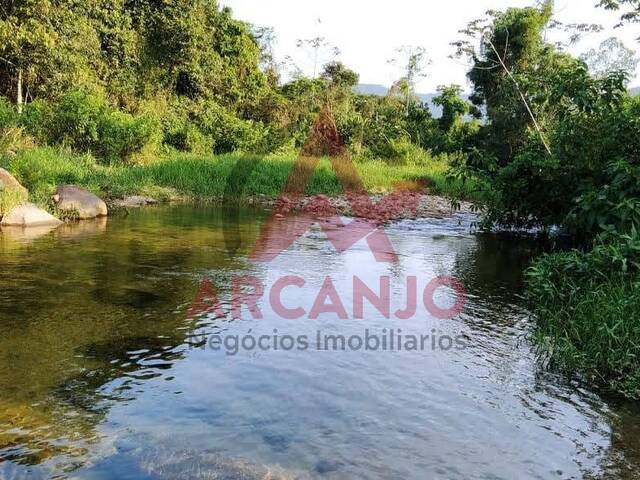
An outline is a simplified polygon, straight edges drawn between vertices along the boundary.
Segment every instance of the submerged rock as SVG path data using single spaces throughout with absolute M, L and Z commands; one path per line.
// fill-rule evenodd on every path
M 77 212 L 79 219 L 90 219 L 102 216 L 108 216 L 108 211 L 107 206 L 104 201 L 92 193 L 81 188 L 71 185 L 64 185 L 58 187 L 53 199 L 59 210 L 66 212 Z
M 27 189 L 20 184 L 9 172 L 2 168 L 0 168 L 0 190 L 14 190 L 21 193 L 26 196 L 28 195 Z
M 114 202 L 114 206 L 122 208 L 135 208 L 150 205 L 154 205 L 158 203 L 158 201 L 152 198 L 144 196 L 139 196 L 135 195 L 126 197 L 124 199 L 118 200 Z
M 0 226 L 7 227 L 31 227 L 54 226 L 62 225 L 62 222 L 47 212 L 30 203 L 26 203 L 18 206 L 9 211 L 2 219 Z

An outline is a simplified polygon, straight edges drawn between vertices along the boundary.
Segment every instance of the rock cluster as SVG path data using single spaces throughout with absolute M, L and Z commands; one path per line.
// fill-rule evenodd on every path
M 361 194 L 354 194 L 331 197 L 324 195 L 307 196 L 295 198 L 285 195 L 280 196 L 277 200 L 269 200 L 263 197 L 256 197 L 249 203 L 262 205 L 273 209 L 277 217 L 280 218 L 291 212 L 304 212 L 320 217 L 332 216 L 338 214 L 344 216 L 365 219 L 378 224 L 383 224 L 393 220 L 412 218 L 443 218 L 453 215 L 453 211 L 450 200 L 437 196 L 408 191 L 400 191 L 389 194 L 375 194 L 371 195 Z M 471 204 L 464 202 L 460 206 L 460 213 L 471 213 Z
M 0 193 L 7 191 L 13 191 L 18 200 L 17 205 L 5 212 L 0 212 L 1 217 L 0 226 L 5 227 L 56 227 L 64 223 L 51 214 L 31 203 L 27 203 L 28 191 L 8 172 L 0 167 Z M 91 219 L 108 215 L 108 210 L 105 202 L 87 190 L 71 185 L 64 185 L 58 187 L 53 199 L 60 212 L 76 215 L 80 219 Z

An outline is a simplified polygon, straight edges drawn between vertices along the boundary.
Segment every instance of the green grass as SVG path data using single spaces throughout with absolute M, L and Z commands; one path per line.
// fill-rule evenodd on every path
M 263 195 L 269 198 L 277 198 L 295 161 L 295 156 L 273 156 L 259 157 L 236 154 L 209 157 L 184 154 L 173 154 L 143 165 L 126 165 L 108 166 L 98 165 L 90 155 L 79 155 L 52 148 L 43 147 L 24 150 L 14 157 L 0 159 L 0 165 L 11 171 L 22 184 L 29 189 L 31 200 L 45 206 L 58 184 L 75 184 L 86 188 L 108 199 L 120 198 L 127 195 L 140 194 L 155 196 L 160 200 L 176 197 L 206 200 L 221 198 L 226 191 L 241 197 Z M 391 191 L 397 182 L 428 180 L 430 193 L 468 198 L 474 194 L 469 186 L 458 182 L 448 182 L 446 178 L 447 164 L 443 159 L 421 159 L 420 164 L 392 165 L 380 160 L 372 160 L 356 162 L 358 172 L 367 190 L 374 193 Z M 306 190 L 306 194 L 319 194 L 336 195 L 342 192 L 341 186 L 327 159 L 322 159 Z M 229 181 L 235 169 L 235 181 Z
M 23 202 L 27 199 L 23 191 L 19 191 L 11 189 L 4 190 L 0 190 L 0 217 L 11 210 L 16 206 Z
M 528 272 L 528 285 L 537 322 L 534 338 L 544 363 L 571 376 L 578 375 L 588 383 L 600 386 L 604 391 L 632 399 L 640 400 L 640 277 L 638 273 L 637 253 L 640 249 L 638 238 L 624 237 L 622 242 L 597 244 L 593 250 L 585 253 L 576 251 L 544 255 L 535 260 Z
M 640 285 L 630 282 L 616 281 L 590 289 L 583 289 L 574 293 L 566 303 L 553 304 L 553 308 L 546 307 L 538 310 L 538 325 L 535 342 L 540 346 L 545 358 L 554 366 L 569 373 L 580 373 L 588 383 L 599 385 L 607 391 L 632 399 L 640 399 Z

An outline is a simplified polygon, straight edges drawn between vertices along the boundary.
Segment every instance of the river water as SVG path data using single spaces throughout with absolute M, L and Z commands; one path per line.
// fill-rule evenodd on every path
M 583 386 L 540 370 L 528 336 L 533 325 L 523 297 L 522 272 L 534 251 L 529 242 L 471 233 L 472 218 L 402 221 L 385 229 L 397 257 L 391 262 L 376 262 L 365 240 L 340 254 L 316 226 L 270 262 L 253 260 L 250 254 L 267 214 L 256 209 L 227 213 L 218 207 L 153 207 L 98 221 L 62 227 L 54 232 L 13 230 L 0 233 L 0 478 L 163 479 L 329 478 L 392 479 L 636 478 L 640 467 L 640 412 L 636 406 L 609 402 Z M 422 289 L 431 279 L 453 276 L 465 287 L 465 308 L 453 318 L 438 319 L 422 303 Z M 391 319 L 365 300 L 362 318 L 356 318 L 354 278 L 375 292 L 389 278 Z M 227 314 L 236 283 L 241 294 L 252 298 L 253 287 L 240 285 L 248 275 L 260 281 L 266 291 L 255 303 L 263 319 L 244 308 L 239 315 Z M 285 319 L 271 297 L 279 278 L 301 278 L 305 285 L 287 285 L 278 297 L 286 311 L 303 308 L 297 319 Z M 411 318 L 400 320 L 392 314 L 406 305 L 409 277 L 417 279 L 418 305 Z M 321 309 L 309 317 L 329 281 L 334 288 L 329 304 L 341 303 L 348 317 Z M 446 310 L 458 297 L 454 290 L 442 286 L 435 293 L 435 304 Z M 391 348 L 390 331 L 407 339 L 424 339 L 418 348 Z M 223 311 L 204 310 L 213 291 Z M 330 344 L 341 335 L 349 343 L 342 348 Z M 276 227 L 270 235 L 285 234 Z

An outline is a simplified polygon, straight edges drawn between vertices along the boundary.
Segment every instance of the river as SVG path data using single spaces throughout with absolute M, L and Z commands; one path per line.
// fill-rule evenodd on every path
M 0 234 L 0 478 L 141 479 L 329 478 L 392 479 L 634 478 L 640 467 L 640 411 L 636 406 L 613 402 L 582 386 L 541 369 L 529 340 L 532 324 L 523 295 L 522 273 L 536 247 L 529 242 L 471 233 L 473 217 L 460 215 L 450 219 L 403 220 L 385 229 L 396 256 L 389 262 L 377 262 L 364 240 L 339 253 L 317 226 L 270 261 L 257 261 L 251 254 L 267 214 L 260 210 L 225 211 L 215 206 L 175 206 L 149 208 L 51 231 L 6 231 Z M 454 278 L 464 289 L 464 309 L 450 318 L 440 318 L 423 305 L 423 288 L 434 278 Z M 388 315 L 365 300 L 361 316 L 353 299 L 364 286 L 374 292 L 389 284 L 391 311 Z M 445 310 L 455 304 L 460 292 L 442 286 L 433 294 L 434 304 Z M 239 293 L 255 301 L 254 311 L 244 308 L 239 315 L 228 314 L 236 284 Z M 418 306 L 401 320 L 393 312 L 402 311 L 411 295 L 410 278 L 416 278 Z M 264 288 L 264 296 L 244 282 L 249 276 Z M 336 310 L 341 302 L 348 318 Z

